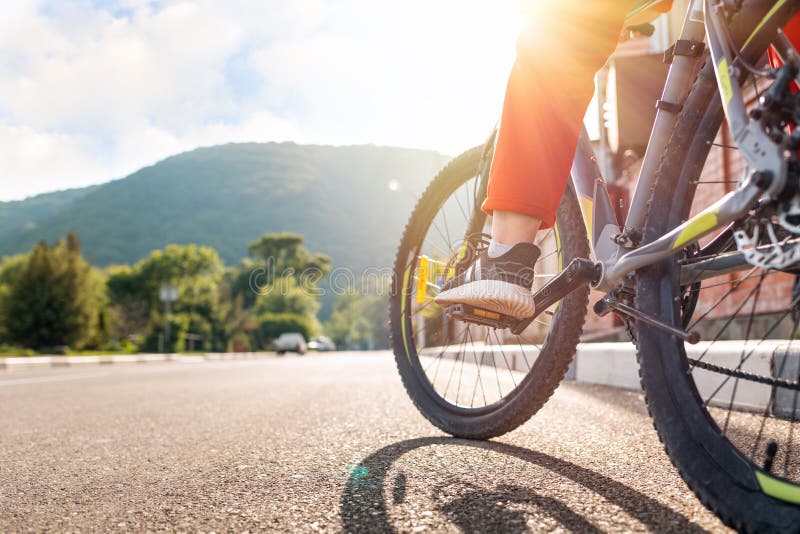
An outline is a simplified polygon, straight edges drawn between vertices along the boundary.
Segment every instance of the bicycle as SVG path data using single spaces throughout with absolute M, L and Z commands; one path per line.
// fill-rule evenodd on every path
M 798 2 L 783 0 L 691 0 L 679 39 L 671 51 L 671 63 L 627 218 L 619 225 L 585 130 L 579 142 L 568 187 L 561 202 L 554 227 L 536 236 L 542 255 L 535 267 L 534 296 L 537 314 L 522 320 L 462 305 L 441 309 L 432 300 L 444 280 L 483 248 L 488 217 L 479 209 L 485 194 L 496 129 L 487 142 L 460 155 L 440 171 L 418 201 L 406 227 L 395 260 L 390 312 L 393 351 L 403 384 L 418 409 L 437 427 L 458 438 L 487 439 L 506 433 L 525 422 L 544 405 L 563 378 L 577 347 L 586 315 L 590 286 L 607 293 L 593 308 L 600 316 L 614 311 L 625 319 L 636 348 L 647 406 L 666 451 L 690 489 L 728 525 L 741 530 L 800 530 L 800 438 L 794 428 L 800 413 L 800 365 L 792 347 L 800 325 L 800 295 L 796 290 L 781 311 L 762 315 L 771 280 L 795 277 L 800 261 L 800 131 L 786 126 L 800 122 L 800 101 L 791 93 L 790 82 L 799 80 L 800 57 L 780 30 L 798 10 Z M 746 166 L 734 189 L 709 206 L 701 206 L 697 192 L 711 148 L 738 150 Z M 753 372 L 747 360 L 766 339 L 786 337 L 768 372 Z M 728 337 L 737 318 L 745 332 L 739 356 L 722 361 L 708 356 L 713 346 Z M 766 404 L 757 411 L 742 409 L 735 396 L 759 387 Z M 770 44 L 779 53 L 784 65 L 771 70 L 756 66 Z M 714 143 L 724 117 L 737 146 Z M 748 106 L 743 97 L 743 87 L 752 82 L 759 100 Z M 703 353 L 686 352 L 703 337 Z M 657 3 L 640 1 L 637 11 Z M 708 391 L 709 376 L 717 386 Z

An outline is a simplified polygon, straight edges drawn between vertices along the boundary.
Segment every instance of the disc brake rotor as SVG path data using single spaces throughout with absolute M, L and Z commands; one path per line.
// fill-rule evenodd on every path
M 800 261 L 800 236 L 787 230 L 780 222 L 776 223 L 773 217 L 748 220 L 742 227 L 733 232 L 738 250 L 743 253 L 745 260 L 752 265 L 764 269 L 784 270 Z

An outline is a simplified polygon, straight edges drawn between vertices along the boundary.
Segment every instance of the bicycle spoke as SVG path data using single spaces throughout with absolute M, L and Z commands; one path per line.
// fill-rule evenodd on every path
M 427 376 L 428 370 L 432 367 L 434 362 L 441 362 L 442 356 L 443 358 L 444 353 L 449 345 L 445 343 L 442 344 L 442 349 L 439 353 L 436 358 L 432 360 L 424 370 Z M 433 383 L 435 383 L 436 374 L 434 377 Z M 437 364 L 437 374 L 438 372 L 439 364 Z
M 412 317 L 417 315 L 424 310 L 429 306 L 435 302 L 432 298 L 430 300 L 420 307 L 415 311 L 411 314 Z
M 700 288 L 690 290 L 690 294 L 696 294 L 704 290 L 725 285 L 728 285 L 735 282 L 739 282 L 740 283 L 748 279 L 755 278 L 762 276 L 761 273 L 743 277 L 739 279 L 733 280 L 728 280 L 721 282 L 701 286 Z M 766 276 L 781 272 L 779 271 L 771 270 L 766 273 Z
M 447 392 L 449 388 L 454 372 L 458 362 L 458 360 L 456 360 L 451 368 L 451 370 L 445 390 L 441 397 L 447 399 Z M 464 337 L 460 346 L 461 350 L 459 350 L 457 354 L 458 359 L 463 352 L 463 349 L 466 344 L 466 331 Z
M 759 297 L 761 293 L 761 284 L 763 283 L 764 275 L 763 273 L 756 288 L 755 295 L 748 320 L 740 361 L 738 368 L 741 368 L 744 360 L 744 355 L 749 338 L 756 309 Z M 735 378 L 727 413 L 723 427 L 723 435 L 727 430 L 731 413 L 733 409 L 734 401 L 739 381 L 738 377 Z
M 545 234 L 542 238 L 538 239 L 536 243 L 538 245 L 536 246 L 541 246 L 552 234 L 553 236 L 554 230 L 552 226 Z M 555 251 L 558 252 L 558 250 Z
M 727 149 L 737 150 L 738 152 L 738 147 L 733 145 L 721 144 L 723 143 L 708 142 L 709 145 Z
M 690 325 L 687 330 L 691 331 L 692 329 L 718 306 L 719 306 L 724 299 L 731 294 L 736 291 L 741 284 L 747 276 L 755 271 L 758 267 L 755 267 L 749 271 L 745 277 L 737 282 L 733 283 L 732 288 L 727 292 L 708 310 Z
M 531 366 L 528 360 L 526 355 L 522 344 L 522 340 L 520 335 L 516 335 L 517 339 L 520 349 L 520 351 L 526 364 L 526 370 L 528 373 L 531 369 Z M 538 345 L 537 348 L 539 348 Z
M 492 349 L 492 361 L 497 381 L 498 392 L 502 398 L 502 391 L 499 374 L 496 364 L 494 360 L 494 349 Z M 498 339 L 498 343 L 500 343 L 499 336 L 498 338 L 496 328 L 494 330 L 495 335 Z M 489 334 L 489 339 L 491 334 L 491 330 Z M 513 373 L 512 378 L 513 380 Z
M 790 310 L 783 313 L 779 319 L 773 324 L 761 340 L 750 351 L 735 369 L 736 371 L 741 370 L 742 365 L 747 362 L 752 355 L 764 340 L 768 339 L 770 335 L 791 311 L 791 307 Z M 730 380 L 731 376 L 727 376 L 723 381 L 711 395 L 709 399 L 714 397 L 725 384 Z M 796 305 L 799 300 L 800 302 L 800 295 L 794 299 L 792 305 Z
M 760 93 L 758 87 L 756 74 L 751 74 L 750 78 L 752 82 L 753 87 L 755 94 L 756 100 L 760 100 Z
M 498 340 L 498 344 L 505 363 L 507 369 L 511 370 L 512 369 L 509 363 L 504 350 L 503 348 L 503 344 L 496 332 L 496 330 L 495 329 L 495 334 Z M 514 379 L 513 372 L 510 371 L 510 375 L 515 387 L 516 387 L 516 382 Z
M 437 232 L 445 244 L 445 246 L 451 254 L 454 254 L 455 252 L 452 247 L 452 243 L 441 230 L 434 220 L 431 224 Z
M 446 211 L 445 206 L 446 208 L 446 202 L 439 213 L 441 213 L 445 229 L 445 233 L 447 240 L 448 245 L 452 250 L 453 241 L 450 234 Z
M 473 395 L 471 400 L 470 407 L 474 407 L 474 397 L 478 384 L 480 387 L 484 402 L 484 405 L 487 405 L 485 390 L 484 390 L 480 372 L 482 367 L 485 356 L 485 350 L 481 352 L 481 361 L 479 365 L 477 358 L 476 352 L 474 348 L 474 342 L 473 345 L 473 358 L 476 364 L 476 385 L 473 389 Z
M 456 201 L 463 216 L 466 223 L 468 223 L 470 219 L 468 213 L 472 213 L 465 210 L 462 204 L 458 194 L 454 194 L 453 197 Z
M 784 460 L 784 476 L 788 477 L 789 465 L 789 460 L 791 456 L 791 448 L 793 441 L 793 436 L 794 424 L 797 419 L 796 415 L 798 406 L 798 390 L 795 390 L 793 397 L 792 408 L 790 416 L 790 421 L 787 442 L 787 449 Z M 800 380 L 800 373 L 799 371 L 796 380 Z
M 545 255 L 543 255 L 536 261 L 540 262 L 559 253 L 561 251 L 557 250 L 555 250 Z
M 464 366 L 466 359 L 466 354 L 464 351 L 464 356 L 461 360 L 461 364 L 459 374 L 457 389 L 455 399 L 455 404 L 459 404 L 461 386 L 463 375 Z M 470 337 L 470 331 L 468 326 L 465 333 L 465 341 L 464 348 L 466 348 L 466 342 Z

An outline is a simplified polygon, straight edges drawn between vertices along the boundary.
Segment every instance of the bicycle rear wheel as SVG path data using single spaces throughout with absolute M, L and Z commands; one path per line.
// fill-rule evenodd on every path
M 737 250 L 734 241 L 721 232 L 714 247 L 690 248 L 668 260 L 638 273 L 636 307 L 666 323 L 700 331 L 706 341 L 697 350 L 661 330 L 638 324 L 638 356 L 647 405 L 666 450 L 682 477 L 703 503 L 729 525 L 743 531 L 797 531 L 800 527 L 800 433 L 796 428 L 797 409 L 781 410 L 777 398 L 788 395 L 797 399 L 797 369 L 792 378 L 784 379 L 793 360 L 765 354 L 757 367 L 753 355 L 771 343 L 791 353 L 796 342 L 799 314 L 791 317 L 798 301 L 790 295 L 781 297 L 769 282 L 794 276 L 756 267 L 694 283 L 681 276 L 688 264 Z M 714 149 L 729 151 L 725 156 L 708 159 L 723 117 L 712 61 L 706 60 L 684 105 L 656 178 L 644 238 L 647 243 L 663 235 L 709 203 L 702 193 L 710 187 L 702 171 L 726 158 L 731 166 L 731 148 L 723 138 Z M 732 23 L 732 32 L 740 44 L 775 3 L 759 0 L 745 1 Z M 785 10 L 758 31 L 747 54 L 754 64 L 762 56 L 777 27 L 785 25 L 792 13 Z M 769 338 L 786 337 L 782 343 Z
M 433 300 L 444 278 L 452 274 L 451 268 L 474 244 L 480 233 L 488 229 L 490 222 L 480 208 L 486 193 L 485 169 L 490 158 L 486 147 L 476 147 L 456 158 L 439 173 L 421 197 L 406 227 L 395 261 L 390 309 L 390 325 L 395 359 L 406 390 L 420 412 L 440 429 L 454 436 L 485 440 L 510 431 L 526 421 L 548 400 L 564 375 L 575 352 L 585 317 L 589 288 L 585 287 L 577 290 L 545 312 L 519 337 L 509 331 L 472 325 L 449 318 Z M 536 240 L 543 253 L 536 265 L 534 288 L 546 282 L 576 257 L 588 257 L 589 251 L 583 222 L 574 192 L 569 187 L 559 208 L 555 227 L 540 232 Z

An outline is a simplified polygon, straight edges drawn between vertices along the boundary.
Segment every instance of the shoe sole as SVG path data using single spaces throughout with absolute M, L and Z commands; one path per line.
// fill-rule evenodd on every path
M 444 307 L 454 304 L 466 304 L 474 307 L 504 314 L 519 318 L 531 317 L 536 312 L 532 293 L 521 286 L 508 282 L 497 280 L 481 280 L 468 283 L 442 292 L 433 299 L 436 303 Z

